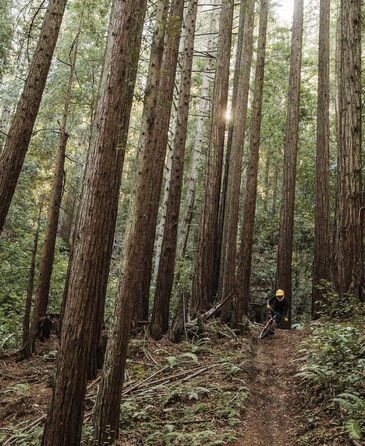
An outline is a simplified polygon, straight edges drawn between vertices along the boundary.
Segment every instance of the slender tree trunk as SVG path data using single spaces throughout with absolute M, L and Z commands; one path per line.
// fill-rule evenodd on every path
M 280 231 L 278 251 L 277 272 L 277 287 L 283 289 L 290 304 L 289 319 L 289 327 L 291 323 L 292 272 L 293 238 L 294 212 L 296 173 L 296 167 L 299 125 L 300 88 L 301 78 L 302 43 L 303 29 L 303 0 L 295 0 L 294 7 L 290 69 L 289 82 L 287 127 L 287 131 L 284 152 L 284 166 L 283 187 L 280 220 Z
M 264 212 L 267 213 L 268 209 L 269 186 L 270 171 L 271 163 L 271 153 L 269 149 L 268 148 L 266 153 L 265 172 L 265 180 L 264 184 L 265 190 L 264 208 Z
M 318 85 L 317 118 L 316 189 L 315 226 L 314 249 L 313 276 L 312 299 L 312 317 L 318 317 L 318 305 L 322 298 L 322 294 L 318 286 L 321 280 L 330 280 L 330 241 L 329 218 L 329 139 L 330 135 L 329 122 L 329 116 L 330 94 L 329 88 L 330 76 L 329 66 L 330 62 L 330 0 L 321 0 L 320 7 L 319 53 L 318 68 Z
M 217 29 L 217 15 L 213 10 L 209 31 L 209 36 L 206 48 L 206 53 L 208 54 L 208 58 L 204 68 L 205 73 L 203 75 L 202 84 L 200 90 L 200 99 L 198 109 L 198 118 L 191 158 L 190 167 L 187 183 L 187 190 L 185 198 L 184 213 L 181 226 L 178 253 L 178 259 L 184 258 L 188 242 L 192 219 L 194 214 L 196 190 L 198 179 L 198 172 L 202 154 L 204 150 L 204 146 L 206 135 L 206 125 L 208 118 L 209 110 L 210 74 L 213 70 L 215 65 L 215 60 L 211 53 L 214 47 L 214 40 L 213 36 Z
M 252 257 L 254 227 L 256 204 L 260 141 L 261 131 L 262 109 L 265 65 L 268 14 L 269 8 L 269 0 L 261 0 L 261 6 L 256 68 L 254 95 L 252 109 L 252 125 L 246 187 L 244 205 L 244 216 L 241 234 L 241 244 L 238 264 L 237 277 L 238 323 L 242 322 L 243 314 L 247 315 L 250 301 L 250 284 Z
M 153 137 L 147 141 L 141 154 L 136 193 L 133 208 L 133 214 L 126 242 L 123 270 L 117 295 L 113 322 L 107 349 L 105 363 L 96 403 L 94 422 L 97 441 L 101 443 L 107 439 L 112 442 L 118 437 L 121 394 L 121 390 L 123 385 L 128 341 L 134 306 L 141 302 L 141 295 L 149 291 L 144 280 L 151 277 L 153 248 L 155 236 L 157 217 L 170 119 L 182 21 L 184 5 L 184 0 L 172 0 L 166 32 L 166 43 L 163 59 Z
M 129 41 L 129 48 L 131 48 L 127 68 L 126 79 L 125 83 L 126 87 L 122 93 L 122 97 L 123 111 L 121 119 L 121 131 L 118 138 L 118 152 L 120 155 L 119 166 L 119 185 L 115 190 L 115 194 L 113 198 L 114 202 L 113 219 L 112 217 L 113 225 L 108 236 L 109 250 L 107 255 L 110 260 L 113 246 L 119 199 L 119 193 L 124 161 L 124 156 L 127 144 L 131 111 L 133 103 L 135 85 L 136 83 L 140 51 L 144 20 L 137 16 L 139 20 L 135 20 L 133 26 L 130 30 L 131 37 Z M 91 352 L 89 357 L 88 378 L 92 379 L 96 378 L 98 366 L 98 348 L 104 319 L 105 301 L 107 284 L 109 273 L 109 265 L 104 271 L 104 276 L 102 281 L 105 285 L 103 293 L 100 300 L 100 305 L 96 314 L 96 320 L 95 329 L 92 337 Z M 141 3 L 145 9 L 145 3 Z
M 75 225 L 75 220 L 76 214 L 79 185 L 80 182 L 78 178 L 76 178 L 76 173 L 75 169 L 72 169 L 69 175 L 66 172 L 66 177 L 70 177 L 68 182 L 68 186 L 66 192 L 66 197 L 64 203 L 64 211 L 62 216 L 60 228 L 59 232 L 63 240 L 69 247 L 71 246 L 73 230 Z
M 35 121 L 39 108 L 46 82 L 61 24 L 67 0 L 50 0 L 44 19 L 41 31 L 22 94 L 19 100 L 18 105 L 5 141 L 4 148 L 0 157 L 0 232 L 2 231 L 10 205 L 29 145 Z
M 166 207 L 166 215 L 161 252 L 156 285 L 155 298 L 150 327 L 150 333 L 154 339 L 159 339 L 167 332 L 169 324 L 169 312 L 171 295 L 174 277 L 176 255 L 177 235 L 183 177 L 185 153 L 185 149 L 187 134 L 193 56 L 197 7 L 198 7 L 197 0 L 190 0 L 186 18 L 185 34 L 186 34 L 183 51 L 182 69 L 179 102 L 178 103 L 176 132 L 174 137 L 173 146 L 173 153 L 171 169 L 171 179 L 169 185 L 169 192 Z
M 223 299 L 233 292 L 235 287 L 236 257 L 239 206 L 241 185 L 243 152 L 246 130 L 250 77 L 253 52 L 253 38 L 254 26 L 255 4 L 255 0 L 248 0 L 246 7 L 244 30 L 244 36 L 238 82 L 237 103 L 235 109 L 235 114 L 233 124 L 233 128 L 232 143 L 229 162 L 229 169 L 226 200 L 226 208 L 224 214 L 223 235 L 221 259 L 221 298 Z M 232 319 L 232 304 L 230 300 L 223 307 L 221 313 L 221 318 L 224 323 Z
M 336 123 L 336 134 L 337 156 L 337 166 L 340 165 L 340 160 L 339 156 L 341 143 L 341 139 L 340 122 L 339 118 L 340 114 L 340 89 L 342 73 L 341 62 L 341 19 L 340 8 L 338 8 L 336 22 L 336 34 L 335 63 L 335 69 L 336 73 L 335 80 L 335 101 Z M 336 218 L 334 218 L 331 234 L 331 248 L 330 268 L 331 282 L 335 284 L 335 276 L 336 272 L 335 257 L 337 226 L 338 223 Z M 339 198 L 338 194 L 336 192 L 335 199 L 335 217 L 338 212 Z M 338 174 L 337 176 L 337 183 L 338 181 Z
M 214 276 L 216 270 L 217 252 L 218 218 L 221 187 L 223 156 L 226 122 L 226 116 L 228 93 L 230 58 L 232 34 L 231 32 L 233 19 L 234 0 L 223 0 L 220 19 L 217 56 L 217 65 L 215 77 L 210 138 L 205 176 L 205 183 L 204 206 L 200 226 L 198 246 L 197 261 L 193 283 L 192 306 L 194 313 L 207 310 L 214 298 L 216 291 L 214 284 L 217 280 Z
M 339 128 L 340 140 L 338 146 L 337 188 L 336 231 L 335 240 L 335 262 L 334 277 L 336 290 L 341 293 L 357 293 L 362 273 L 362 240 L 360 215 L 362 202 L 362 170 L 361 147 L 361 14 L 361 0 L 346 1 L 342 0 L 340 4 L 340 70 L 341 76 L 339 80 Z
M 211 55 L 214 48 L 214 36 L 217 30 L 218 15 L 214 9 L 211 13 L 211 20 L 209 30 L 209 37 L 206 48 L 208 58 L 204 68 L 204 72 L 200 92 L 200 99 L 198 109 L 198 118 L 191 158 L 190 167 L 187 183 L 187 190 L 185 198 L 184 213 L 181 223 L 180 237 L 178 247 L 177 257 L 180 261 L 185 258 L 192 222 L 195 210 L 195 204 L 196 190 L 198 182 L 199 169 L 202 156 L 205 150 L 205 140 L 207 137 L 207 124 L 210 118 L 210 109 L 209 98 L 211 87 L 210 75 L 215 70 L 215 58 Z M 189 295 L 185 293 L 181 293 L 174 317 L 172 322 L 170 339 L 174 342 L 179 342 L 184 331 L 188 312 L 188 305 Z M 214 1 L 212 6 L 216 6 L 217 0 Z M 179 276 L 174 279 L 178 282 Z
M 159 95 L 159 89 L 160 77 L 162 73 L 162 64 L 166 31 L 166 26 L 169 9 L 170 0 L 159 0 L 157 6 L 156 23 L 151 50 L 147 80 L 144 99 L 144 104 L 140 134 L 138 148 L 139 146 L 139 158 L 143 153 L 146 147 L 155 144 L 155 128 L 157 116 L 157 103 Z M 143 283 L 142 288 L 143 290 L 139 296 L 139 300 L 134 307 L 134 314 L 133 319 L 136 324 L 139 321 L 148 319 L 149 305 L 149 297 L 150 275 L 147 271 L 145 276 L 141 280 Z
M 1 154 L 7 131 L 10 119 L 11 111 L 10 104 L 6 101 L 5 100 L 2 109 L 0 120 L 0 154 Z
M 70 73 L 66 90 L 65 95 L 63 114 L 60 126 L 60 132 L 56 157 L 56 162 L 52 188 L 48 210 L 45 238 L 42 249 L 39 270 L 39 276 L 33 308 L 30 335 L 30 345 L 34 348 L 35 344 L 39 319 L 46 314 L 49 300 L 49 294 L 53 265 L 61 203 L 63 191 L 65 158 L 68 137 L 67 128 L 67 124 L 73 84 L 74 80 L 79 41 L 82 28 L 84 10 L 82 10 L 80 18 L 80 25 L 73 44 L 70 65 Z
M 172 172 L 172 167 L 174 152 L 173 141 L 174 141 L 177 129 L 178 111 L 178 103 L 180 95 L 180 88 L 182 73 L 182 61 L 184 57 L 184 52 L 185 36 L 181 36 L 179 48 L 179 55 L 176 74 L 172 109 L 171 112 L 169 135 L 166 153 L 165 167 L 164 168 L 163 193 L 159 211 L 160 216 L 156 230 L 154 249 L 154 257 L 153 282 L 156 283 L 162 246 L 166 217 L 166 211 Z M 187 16 L 186 13 L 188 8 L 184 8 L 184 13 L 183 22 L 185 25 Z
M 222 243 L 224 227 L 224 216 L 226 209 L 227 189 L 228 185 L 229 167 L 229 163 L 231 155 L 233 136 L 234 121 L 235 121 L 239 79 L 241 71 L 240 72 L 243 45 L 245 30 L 245 23 L 247 6 L 248 2 L 245 0 L 240 0 L 239 26 L 235 62 L 233 82 L 231 108 L 231 115 L 232 117 L 228 124 L 228 132 L 226 150 L 222 186 L 221 202 L 219 212 L 219 220 L 218 249 L 219 259 L 217 262 L 217 267 L 219 271 L 217 275 L 219 287 L 221 288 L 223 279 L 222 276 L 223 272 L 222 267 Z
M 274 175 L 274 179 L 273 183 L 274 183 L 272 199 L 272 208 L 271 212 L 272 218 L 274 218 L 277 212 L 277 208 L 278 196 L 277 197 L 278 191 L 279 171 L 279 167 L 277 163 L 275 164 Z
M 130 63 L 139 61 L 134 52 L 139 52 L 147 0 L 114 0 L 112 7 L 101 89 L 94 124 L 94 129 L 85 176 L 85 182 L 81 202 L 68 285 L 68 295 L 61 335 L 61 343 L 57 365 L 56 380 L 42 442 L 44 446 L 80 445 L 80 440 L 86 389 L 88 362 L 104 302 L 118 203 L 120 180 L 124 153 L 119 146 L 122 135 L 126 130 L 122 128 L 126 121 L 125 113 L 131 113 L 123 103 L 127 89 L 133 89 L 134 85 L 130 85 L 127 81 L 131 68 Z
M 20 354 L 19 361 L 31 357 L 32 351 L 30 341 L 30 319 L 31 313 L 32 299 L 34 288 L 34 283 L 36 263 L 36 259 L 38 248 L 39 237 L 40 229 L 40 225 L 42 210 L 42 204 L 39 210 L 34 238 L 31 261 L 28 278 L 27 296 L 25 305 L 23 322 L 22 341 L 22 346 Z
M 156 282 L 158 273 L 159 264 L 161 256 L 162 247 L 163 241 L 163 237 L 166 220 L 167 204 L 169 195 L 171 178 L 172 172 L 173 153 L 173 149 L 172 145 L 168 142 L 166 160 L 164 169 L 165 173 L 164 178 L 164 184 L 162 201 L 160 207 L 159 214 L 160 212 L 160 218 L 156 230 L 155 244 L 154 251 L 154 273 L 153 271 L 154 282 Z M 173 118 L 170 119 L 174 120 Z

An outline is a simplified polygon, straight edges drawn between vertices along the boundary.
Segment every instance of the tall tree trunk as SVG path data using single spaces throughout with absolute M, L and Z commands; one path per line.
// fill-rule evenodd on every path
M 120 154 L 119 167 L 119 183 L 115 191 L 113 198 L 114 207 L 112 220 L 113 224 L 110 228 L 110 232 L 108 236 L 108 241 L 109 251 L 107 255 L 110 260 L 113 246 L 119 199 L 120 182 L 121 180 L 125 153 L 127 145 L 130 117 L 132 108 L 137 75 L 144 20 L 142 16 L 138 16 L 130 30 L 129 48 L 131 48 L 128 61 L 125 85 L 126 87 L 122 93 L 122 98 L 123 110 L 121 120 L 121 130 L 118 139 L 118 153 Z M 107 284 L 109 273 L 109 264 L 107 269 L 104 270 L 104 275 L 101 282 L 105 284 L 100 301 L 100 305 L 96 314 L 96 320 L 95 329 L 92 337 L 91 350 L 89 358 L 88 375 L 88 379 L 94 379 L 101 364 L 98 364 L 98 357 L 97 353 L 104 319 L 105 301 Z M 146 8 L 144 2 L 139 1 L 139 4 Z M 142 10 L 139 14 L 145 14 Z
M 262 110 L 266 48 L 268 15 L 269 7 L 269 0 L 261 0 L 261 6 L 256 68 L 254 94 L 252 109 L 252 124 L 250 144 L 250 150 L 247 173 L 247 178 L 244 205 L 244 216 L 241 234 L 241 244 L 238 264 L 237 277 L 238 323 L 242 322 L 243 315 L 248 313 L 250 298 L 250 284 L 252 257 L 255 214 L 256 206 L 259 154 L 261 130 Z
M 214 46 L 214 34 L 217 30 L 217 15 L 214 10 L 211 14 L 211 21 L 209 29 L 209 36 L 206 48 L 206 52 L 208 56 L 207 62 L 204 67 L 204 72 L 202 78 L 202 84 L 200 90 L 200 97 L 198 109 L 198 116 L 194 142 L 192 150 L 189 173 L 186 187 L 187 191 L 185 197 L 184 214 L 182 219 L 178 249 L 178 259 L 184 258 L 188 242 L 192 219 L 194 214 L 196 190 L 198 179 L 198 172 L 200 164 L 201 156 L 204 150 L 205 139 L 206 135 L 206 127 L 209 111 L 210 74 L 213 70 L 215 66 L 215 59 L 212 54 Z M 214 0 L 214 6 L 217 0 Z
M 166 210 L 169 193 L 170 184 L 172 172 L 172 166 L 174 154 L 173 142 L 175 138 L 177 127 L 177 123 L 178 103 L 180 95 L 180 88 L 182 73 L 182 61 L 184 57 L 184 53 L 185 35 L 180 38 L 179 55 L 176 74 L 172 108 L 171 113 L 168 142 L 166 152 L 166 156 L 163 181 L 164 185 L 159 210 L 160 218 L 159 216 L 156 232 L 154 247 L 153 282 L 156 283 L 162 247 L 164 229 L 166 220 Z M 187 12 L 188 8 L 184 8 L 184 12 L 183 23 L 186 24 Z
M 4 101 L 1 114 L 0 121 L 0 154 L 1 154 L 3 147 L 3 146 L 7 132 L 8 127 L 10 119 L 11 111 L 10 103 L 7 102 L 9 101 Z
M 163 57 L 153 137 L 147 141 L 141 154 L 135 198 L 133 206 L 133 215 L 127 237 L 123 269 L 117 295 L 113 322 L 107 349 L 105 363 L 96 403 L 94 422 L 97 441 L 101 443 L 107 439 L 113 442 L 118 435 L 120 410 L 121 390 L 123 385 L 128 341 L 134 306 L 141 302 L 141 295 L 147 291 L 145 279 L 151 277 L 153 249 L 156 227 L 158 209 L 166 150 L 179 46 L 184 5 L 184 0 L 172 0 L 166 32 L 166 44 Z
M 32 351 L 30 341 L 30 321 L 32 301 L 33 294 L 34 288 L 34 282 L 36 262 L 38 247 L 40 229 L 40 225 L 42 210 L 42 204 L 39 210 L 34 238 L 31 261 L 28 277 L 28 281 L 27 294 L 24 312 L 23 324 L 22 339 L 22 347 L 20 352 L 19 361 L 31 357 Z
M 65 158 L 68 137 L 67 128 L 67 124 L 73 84 L 75 75 L 76 63 L 80 36 L 82 28 L 84 9 L 81 13 L 79 27 L 73 44 L 70 63 L 70 73 L 65 94 L 63 114 L 60 126 L 60 132 L 56 156 L 56 162 L 52 188 L 48 209 L 46 230 L 39 267 L 39 277 L 33 307 L 30 335 L 30 344 L 34 349 L 36 338 L 39 318 L 45 315 L 48 307 L 50 286 L 53 267 L 54 256 L 61 203 L 63 191 Z
M 76 214 L 78 193 L 80 181 L 77 177 L 76 169 L 71 169 L 69 175 L 66 171 L 66 178 L 69 177 L 68 184 L 66 191 L 66 196 L 64 202 L 64 211 L 61 219 L 61 223 L 59 231 L 61 236 L 63 240 L 69 247 L 71 246 L 73 230 L 74 229 L 75 221 Z
M 232 91 L 231 110 L 231 118 L 228 124 L 228 132 L 225 157 L 222 185 L 221 202 L 219 212 L 218 252 L 219 258 L 217 261 L 216 271 L 219 270 L 217 275 L 218 277 L 218 283 L 221 288 L 222 284 L 222 275 L 223 273 L 221 265 L 222 259 L 222 243 L 224 227 L 224 216 L 226 209 L 227 190 L 228 184 L 229 166 L 229 162 L 231 155 L 233 137 L 234 119 L 236 115 L 236 109 L 240 72 L 243 45 L 245 30 L 245 23 L 247 6 L 248 2 L 245 0 L 241 0 L 240 3 L 239 22 L 237 42 L 235 62 Z
M 165 171 L 164 178 L 164 185 L 162 195 L 161 203 L 159 213 L 161 214 L 159 220 L 156 230 L 155 244 L 154 249 L 154 267 L 153 274 L 154 282 L 156 282 L 158 273 L 159 264 L 161 256 L 162 247 L 164 230 L 166 222 L 167 203 L 169 195 L 171 178 L 172 172 L 173 153 L 173 149 L 172 145 L 169 141 L 167 147 L 167 152 L 164 170 Z M 173 116 L 170 120 L 174 121 Z
M 202 83 L 200 90 L 200 97 L 198 109 L 198 117 L 191 157 L 190 166 L 187 182 L 184 210 L 184 214 L 181 221 L 180 238 L 178 244 L 177 255 L 178 261 L 185 258 L 192 222 L 194 216 L 195 208 L 196 189 L 198 183 L 199 171 L 202 155 L 205 150 L 205 140 L 207 137 L 207 124 L 210 118 L 210 111 L 209 97 L 211 89 L 210 74 L 214 72 L 215 68 L 215 59 L 212 54 L 214 47 L 214 36 L 217 31 L 218 16 L 214 8 L 211 12 L 211 19 L 209 29 L 209 37 L 206 48 L 208 58 L 204 68 Z M 174 342 L 179 342 L 185 329 L 185 323 L 188 311 L 188 302 L 189 294 L 185 293 L 181 293 L 171 327 L 171 335 L 170 339 Z M 212 7 L 217 5 L 218 0 L 214 0 Z M 177 275 L 175 281 L 179 282 L 179 275 Z
M 266 152 L 265 169 L 265 176 L 264 180 L 265 196 L 263 207 L 264 207 L 264 211 L 266 214 L 268 210 L 268 206 L 269 188 L 270 188 L 269 181 L 270 176 L 271 158 L 271 152 L 268 148 Z
M 67 0 L 51 0 L 46 11 L 41 31 L 22 94 L 19 100 L 18 105 L 5 141 L 4 148 L 0 157 L 0 232 L 2 231 L 10 205 L 29 145 L 35 121 L 39 108 L 46 82 L 61 24 Z
M 170 0 L 159 0 L 157 6 L 156 23 L 151 50 L 147 80 L 144 99 L 144 104 L 141 127 L 138 146 L 138 157 L 143 156 L 144 151 L 146 146 L 155 144 L 155 125 L 157 117 L 157 104 L 159 93 L 159 85 L 162 72 L 162 64 L 166 31 L 166 26 L 169 9 Z M 133 319 L 136 323 L 139 321 L 148 319 L 149 305 L 149 297 L 150 273 L 146 272 L 145 276 L 140 280 L 143 282 L 142 291 L 138 298 L 141 299 L 135 304 Z
M 296 176 L 296 167 L 299 125 L 300 90 L 301 76 L 302 47 L 303 25 L 303 0 L 295 0 L 294 9 L 289 82 L 287 127 L 286 140 L 284 150 L 284 167 L 282 200 L 280 218 L 280 231 L 278 251 L 277 270 L 277 287 L 283 289 L 290 304 L 289 319 L 289 327 L 291 323 L 292 272 L 293 238 L 294 211 Z
M 330 0 L 321 0 L 320 5 L 319 55 L 318 66 L 318 89 L 317 112 L 316 177 L 316 196 L 315 221 L 314 254 L 312 286 L 312 317 L 318 317 L 318 306 L 322 298 L 322 294 L 318 286 L 321 280 L 330 280 L 330 241 L 329 218 L 329 139 L 330 135 L 329 122 L 329 116 L 330 94 L 329 88 L 330 76 L 329 66 L 330 62 Z
M 338 146 L 337 195 L 334 278 L 336 290 L 341 293 L 356 293 L 360 282 L 362 271 L 362 240 L 360 214 L 362 202 L 361 120 L 361 0 L 346 1 L 342 0 L 340 4 L 340 68 L 339 91 L 339 128 L 340 140 Z
M 226 207 L 224 214 L 223 233 L 221 261 L 221 298 L 223 299 L 233 292 L 235 287 L 236 255 L 239 207 L 241 184 L 243 153 L 246 130 L 250 77 L 253 52 L 253 36 L 254 26 L 255 4 L 255 0 L 249 0 L 246 4 L 246 8 L 244 30 L 244 36 L 238 82 L 237 101 L 233 125 L 232 143 L 229 161 L 229 168 L 226 199 L 225 203 Z M 223 307 L 221 313 L 221 319 L 225 322 L 231 320 L 232 314 L 232 304 L 230 300 Z
M 124 113 L 131 113 L 123 102 L 126 96 L 126 91 L 135 87 L 127 82 L 128 74 L 133 67 L 129 65 L 138 61 L 135 52 L 139 53 L 146 6 L 146 0 L 114 0 L 112 7 L 101 89 L 94 124 L 94 129 L 85 176 L 85 182 L 81 202 L 68 285 L 68 294 L 61 334 L 61 343 L 57 365 L 56 380 L 42 442 L 44 446 L 54 446 L 79 445 L 80 441 L 87 379 L 88 360 L 91 353 L 100 314 L 103 309 L 118 203 L 120 181 L 124 154 L 118 145 L 125 130 L 123 126 L 127 120 Z
M 174 277 L 176 255 L 177 235 L 183 177 L 189 110 L 192 67 L 197 9 L 197 0 L 190 0 L 185 23 L 185 39 L 183 53 L 180 93 L 178 104 L 176 131 L 173 142 L 173 153 L 171 169 L 171 179 L 169 185 L 169 192 L 166 207 L 166 214 L 160 260 L 158 270 L 154 303 L 150 328 L 150 333 L 154 339 L 159 339 L 167 332 L 169 324 L 169 315 L 170 301 Z
M 222 173 L 223 154 L 226 124 L 226 115 L 228 94 L 230 59 L 232 35 L 231 31 L 233 22 L 234 0 L 223 0 L 222 5 L 220 19 L 217 55 L 217 65 L 215 77 L 213 99 L 212 116 L 205 179 L 204 207 L 200 225 L 197 259 L 193 283 L 192 306 L 194 313 L 207 310 L 214 298 L 216 291 L 214 284 L 218 281 L 214 276 L 216 271 L 217 251 L 218 220 Z
M 276 162 L 274 172 L 274 179 L 273 183 L 274 183 L 272 199 L 272 204 L 271 215 L 273 219 L 276 215 L 277 211 L 278 195 L 277 197 L 278 191 L 279 171 L 279 166 Z

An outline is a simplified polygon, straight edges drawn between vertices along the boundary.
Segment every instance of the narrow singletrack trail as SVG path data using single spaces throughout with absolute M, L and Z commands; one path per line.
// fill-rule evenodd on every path
M 294 380 L 294 376 L 297 370 L 297 365 L 295 360 L 297 355 L 296 348 L 304 334 L 297 331 L 277 330 L 275 335 L 260 341 L 256 336 L 253 340 L 253 358 L 248 370 L 248 386 L 250 393 L 250 397 L 248 401 L 240 437 L 235 446 L 297 446 L 299 428 L 297 422 L 299 407 Z

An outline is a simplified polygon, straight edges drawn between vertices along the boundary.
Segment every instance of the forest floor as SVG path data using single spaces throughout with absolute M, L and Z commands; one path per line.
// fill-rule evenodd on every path
M 298 397 L 295 380 L 295 375 L 298 370 L 297 348 L 303 336 L 303 332 L 292 330 L 276 330 L 274 336 L 263 340 L 253 337 L 253 357 L 248 372 L 248 387 L 251 396 L 246 407 L 242 433 L 236 446 L 297 446 L 300 433 L 301 407 Z
M 248 336 L 238 337 L 228 327 L 212 322 L 207 328 L 207 333 L 199 339 L 174 345 L 166 340 L 157 343 L 143 335 L 131 341 L 126 381 L 123 391 L 123 398 L 120 445 L 128 446 L 147 445 L 212 446 L 223 445 L 246 446 L 295 446 L 299 437 L 301 421 L 299 411 L 300 406 L 296 399 L 295 376 L 298 365 L 297 347 L 305 333 L 301 331 L 287 331 L 277 330 L 274 336 L 261 341 L 257 339 L 258 327 L 254 328 Z M 15 363 L 13 357 L 0 359 L 0 445 L 38 445 L 51 392 L 50 383 L 53 374 L 57 349 L 57 338 L 39 346 L 38 354 L 29 362 Z M 90 420 L 96 395 L 98 379 L 88 385 L 84 434 L 86 440 L 91 434 Z

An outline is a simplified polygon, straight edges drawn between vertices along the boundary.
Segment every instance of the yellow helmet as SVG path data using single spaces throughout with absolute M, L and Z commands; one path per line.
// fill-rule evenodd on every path
M 276 296 L 279 301 L 282 301 L 284 298 L 285 294 L 283 290 L 282 289 L 278 289 L 276 292 Z

